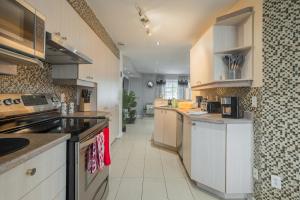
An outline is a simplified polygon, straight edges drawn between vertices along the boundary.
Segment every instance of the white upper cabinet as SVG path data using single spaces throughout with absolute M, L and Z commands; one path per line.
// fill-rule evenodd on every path
M 216 23 L 208 29 L 190 51 L 190 69 L 191 85 L 193 89 L 204 89 L 220 87 L 250 87 L 253 79 L 253 7 L 249 7 L 217 18 Z M 231 65 L 231 71 L 224 61 L 224 56 L 231 56 L 234 55 L 244 55 L 244 63 L 239 67 L 236 65 Z M 233 76 L 232 73 L 240 75 Z
M 62 0 L 27 0 L 28 2 L 29 3 L 33 5 L 36 9 L 44 15 L 46 16 L 46 31 L 54 33 L 59 32 L 60 32 L 60 25 L 62 13 Z
M 212 72 L 213 60 L 213 43 L 214 27 L 212 27 L 208 29 L 197 43 L 191 50 L 190 55 L 190 63 L 191 85 L 193 86 L 203 84 L 211 81 L 213 76 Z
M 60 25 L 60 30 L 61 36 L 66 38 L 66 43 L 77 48 L 78 34 L 78 29 L 79 23 L 78 25 L 78 20 L 81 19 L 79 15 L 77 13 L 67 1 L 63 0 L 61 4 L 62 10 L 61 18 L 60 18 L 59 22 L 57 21 Z

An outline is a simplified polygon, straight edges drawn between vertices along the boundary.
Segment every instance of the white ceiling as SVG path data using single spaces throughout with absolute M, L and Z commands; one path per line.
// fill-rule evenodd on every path
M 137 71 L 133 73 L 148 73 L 171 74 L 189 74 L 189 51 L 198 34 L 200 28 L 211 15 L 238 1 L 236 0 L 135 0 L 87 0 L 87 1 L 116 44 L 120 41 L 126 45 L 120 48 L 121 52 L 126 56 L 125 69 Z M 139 19 L 138 13 L 135 6 L 136 4 L 144 10 L 151 23 L 150 28 L 153 34 L 150 37 L 146 34 L 145 29 Z M 157 41 L 161 44 L 157 46 Z

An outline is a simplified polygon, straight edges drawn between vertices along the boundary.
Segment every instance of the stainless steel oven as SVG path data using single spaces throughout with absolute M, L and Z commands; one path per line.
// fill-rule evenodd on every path
M 76 162 L 77 162 L 75 166 L 76 166 L 78 173 L 75 174 L 78 176 L 75 181 L 77 189 L 75 191 L 77 192 L 76 196 L 78 196 L 74 199 L 81 200 L 105 200 L 108 194 L 108 185 L 109 181 L 108 178 L 109 170 L 107 166 L 104 166 L 104 167 L 102 171 L 98 171 L 93 174 L 92 174 L 86 170 L 87 163 L 86 155 L 88 146 L 95 141 L 95 135 L 99 133 L 99 131 L 96 131 L 94 135 L 93 133 L 87 140 L 80 141 L 80 142 L 76 144 L 77 154 L 78 158 Z
M 22 0 L 1 0 L 0 9 L 0 46 L 17 52 L 24 53 L 31 56 L 40 58 L 45 59 L 45 17 L 31 6 L 31 5 Z

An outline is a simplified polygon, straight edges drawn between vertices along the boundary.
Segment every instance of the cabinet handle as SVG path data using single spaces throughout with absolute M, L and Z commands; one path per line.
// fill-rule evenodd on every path
M 63 38 L 61 39 L 66 41 L 67 39 L 67 37 L 61 37 Z
M 35 175 L 37 170 L 35 169 L 37 168 L 31 168 L 33 169 L 28 169 L 26 173 L 26 174 L 30 176 L 34 176 Z
M 196 124 L 197 123 L 192 123 L 192 126 L 195 126 Z

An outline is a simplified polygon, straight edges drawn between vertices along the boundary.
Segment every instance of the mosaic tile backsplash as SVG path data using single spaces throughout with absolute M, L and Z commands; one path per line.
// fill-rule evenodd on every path
M 300 33 L 300 0 L 264 0 L 263 5 L 263 54 L 264 60 L 263 69 L 264 75 L 262 92 L 261 117 L 261 126 L 255 131 L 260 139 L 256 144 L 256 153 L 257 151 L 255 167 L 259 170 L 259 179 L 255 184 L 255 196 L 256 200 L 300 200 L 300 100 Z M 271 188 L 271 175 L 279 175 L 282 179 L 282 190 Z
M 52 69 L 50 64 L 44 64 L 44 67 L 34 66 L 18 66 L 18 72 L 16 76 L 0 75 L 0 93 L 47 93 L 56 94 L 59 98 L 61 93 L 65 94 L 67 102 L 71 101 L 76 102 L 76 86 L 66 86 L 54 85 L 52 81 L 51 74 Z

